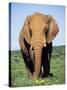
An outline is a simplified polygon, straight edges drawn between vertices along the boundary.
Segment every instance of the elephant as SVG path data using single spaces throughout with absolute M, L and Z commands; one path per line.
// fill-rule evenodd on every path
M 29 74 L 27 75 L 30 75 L 32 79 L 38 78 L 41 72 L 43 76 L 48 76 L 45 74 L 46 73 L 49 73 L 50 72 L 50 65 L 48 65 L 49 63 L 51 61 L 48 61 L 48 58 L 51 58 L 52 48 L 52 40 L 55 38 L 59 31 L 59 28 L 57 23 L 53 16 L 44 14 L 37 12 L 36 12 L 30 16 L 27 16 L 23 26 L 20 32 L 19 37 L 19 43 L 21 51 L 22 54 L 27 68 Z M 43 67 L 43 71 L 42 73 L 42 69 L 42 65 Z M 47 67 L 48 66 L 49 66 L 49 68 Z M 45 72 L 44 74 L 43 72 Z M 47 61 L 47 64 L 46 63 Z

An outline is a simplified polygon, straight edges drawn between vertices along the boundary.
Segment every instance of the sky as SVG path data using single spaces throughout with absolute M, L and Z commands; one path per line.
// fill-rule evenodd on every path
M 65 7 L 64 6 L 54 5 L 39 4 L 29 4 L 25 3 L 27 4 L 23 3 L 11 3 L 11 11 L 9 6 L 9 9 L 11 13 L 9 13 L 9 17 L 11 17 L 10 23 L 11 21 L 10 25 L 11 27 L 10 28 L 12 29 L 9 29 L 9 32 L 11 32 L 11 41 L 10 39 L 11 43 L 10 42 L 11 46 L 11 50 L 16 50 L 20 49 L 19 46 L 18 37 L 19 39 L 19 34 L 21 30 L 21 29 L 23 26 L 25 20 L 27 16 L 31 15 L 36 12 L 38 12 L 49 15 L 53 16 L 58 24 L 59 28 L 59 32 L 55 39 L 53 41 L 53 46 L 65 45 Z

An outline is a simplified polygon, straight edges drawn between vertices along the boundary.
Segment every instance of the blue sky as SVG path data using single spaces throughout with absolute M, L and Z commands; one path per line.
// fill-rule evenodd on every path
M 24 23 L 26 17 L 34 13 L 35 12 L 40 12 L 44 14 L 45 14 L 49 15 L 47 14 L 54 16 L 54 17 L 56 20 L 58 24 L 59 28 L 59 32 L 55 39 L 53 41 L 53 46 L 64 45 L 65 45 L 65 7 L 63 6 L 52 5 L 38 4 L 31 4 L 17 3 L 11 3 L 11 50 L 18 50 L 19 49 L 19 45 L 18 41 L 19 33 Z

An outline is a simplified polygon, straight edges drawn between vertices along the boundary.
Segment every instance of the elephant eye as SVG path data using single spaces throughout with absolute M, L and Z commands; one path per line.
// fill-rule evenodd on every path
M 30 35 L 32 38 L 32 32 L 30 28 Z

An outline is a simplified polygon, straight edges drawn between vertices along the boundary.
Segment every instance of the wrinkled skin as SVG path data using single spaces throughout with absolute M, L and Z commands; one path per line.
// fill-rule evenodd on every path
M 34 65 L 34 70 L 32 74 L 32 78 L 35 79 L 33 78 L 38 78 L 40 73 L 41 67 L 41 61 L 42 51 L 43 47 L 46 47 L 46 43 L 50 44 L 54 38 L 55 38 L 59 31 L 58 25 L 57 24 L 55 20 L 52 16 L 44 15 L 40 13 L 35 13 L 32 15 L 27 17 L 23 27 L 20 33 L 19 38 L 20 49 L 24 52 L 22 53 L 25 53 L 28 58 L 29 56 L 29 50 L 30 51 L 33 49 L 34 52 L 32 53 L 31 58 L 32 59 L 34 60 L 32 61 Z M 27 48 L 25 46 L 24 42 L 24 38 L 29 45 L 30 43 L 30 47 L 28 52 Z M 45 54 L 44 55 L 45 57 Z

